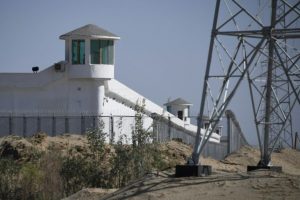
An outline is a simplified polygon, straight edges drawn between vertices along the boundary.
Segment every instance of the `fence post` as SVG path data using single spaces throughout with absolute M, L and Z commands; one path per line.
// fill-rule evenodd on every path
M 66 115 L 65 120 L 65 133 L 69 133 L 69 119 Z
M 26 118 L 27 117 L 23 116 L 23 137 L 26 137 L 26 132 L 27 126 L 26 128 L 27 124 Z
M 81 134 L 84 134 L 85 132 L 85 128 L 86 130 L 85 125 L 85 118 L 82 114 L 81 117 Z
M 158 117 L 156 113 L 152 113 L 151 116 L 151 117 L 153 121 L 152 125 L 153 123 L 153 137 L 155 137 L 156 142 L 160 142 L 158 136 Z
M 115 137 L 114 132 L 114 119 L 112 115 L 110 117 L 110 139 L 109 137 L 110 143 L 113 143 L 114 139 L 114 135 Z
M 38 116 L 37 119 L 37 132 L 41 132 L 41 125 L 40 116 Z
M 94 130 L 96 127 L 96 116 L 93 116 L 93 120 L 92 125 Z
M 156 141 L 160 143 L 161 141 L 159 135 L 159 126 L 158 119 L 153 119 L 155 123 L 153 129 L 153 131 L 156 137 Z
M 55 136 L 56 134 L 56 119 L 54 115 L 53 114 L 52 121 L 52 136 Z
M 232 132 L 231 127 L 231 120 L 229 115 L 227 113 L 227 154 L 229 154 L 231 150 L 230 151 L 231 147 L 231 130 Z
M 294 149 L 298 149 L 297 148 L 298 134 L 298 132 L 295 132 L 295 136 L 294 145 Z
M 12 121 L 12 117 L 10 114 L 9 119 L 9 135 L 13 134 L 12 133 L 13 126 Z
M 168 132 L 169 140 L 170 142 L 172 138 L 171 133 L 171 118 L 172 117 L 168 116 Z

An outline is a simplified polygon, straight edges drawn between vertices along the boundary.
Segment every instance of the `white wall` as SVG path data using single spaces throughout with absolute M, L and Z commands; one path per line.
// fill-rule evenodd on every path
M 38 114 L 43 115 L 79 115 L 83 114 L 92 115 L 101 115 L 101 99 L 103 99 L 104 93 L 104 82 L 97 79 L 70 79 L 63 73 L 48 69 L 37 74 L 16 74 L 14 77 L 13 74 L 0 74 L 0 112 L 2 115 L 6 113 L 12 113 L 16 115 L 22 114 L 23 115 L 34 115 Z
M 107 116 L 102 118 L 105 123 L 105 131 L 109 132 L 110 125 L 109 116 L 130 116 L 132 117 L 120 118 L 123 127 L 119 130 L 118 123 L 114 121 L 115 140 L 119 139 L 120 135 L 127 134 L 128 142 L 131 141 L 131 134 L 134 123 L 134 118 L 135 112 L 133 109 L 134 106 L 129 106 L 119 99 L 115 99 L 105 96 L 105 86 L 103 80 L 96 78 L 75 78 L 68 76 L 68 69 L 64 72 L 55 72 L 53 65 L 49 68 L 36 74 L 0 74 L 0 117 L 13 115 L 12 121 L 13 125 L 12 130 L 14 134 L 23 135 L 28 135 L 32 134 L 38 130 L 38 116 L 41 116 L 40 121 L 40 126 L 41 130 L 51 133 L 64 133 L 67 129 L 72 133 L 81 133 L 82 131 L 80 116 Z M 152 126 L 152 119 L 148 117 L 144 120 L 145 130 Z M 86 127 L 91 127 L 92 119 L 85 118 Z M 8 118 L 3 122 L 8 130 Z M 56 118 L 54 123 L 52 117 L 57 117 L 61 116 L 61 118 Z M 32 116 L 32 118 L 28 118 L 24 121 L 24 117 Z M 69 117 L 67 122 L 66 120 L 67 115 Z M 52 130 L 55 125 L 55 131 Z M 24 123 L 27 123 L 24 128 Z M 68 129 L 66 126 L 68 123 Z
M 196 133 L 197 127 L 180 120 L 170 113 L 166 111 L 160 106 L 156 104 L 114 79 L 84 78 L 76 78 L 68 76 L 68 64 L 67 69 L 63 72 L 56 72 L 52 66 L 41 72 L 36 74 L 0 74 L 0 116 L 8 116 L 12 115 L 17 116 L 56 116 L 100 116 L 114 116 L 118 115 L 127 116 L 132 116 L 132 120 L 123 118 L 123 125 L 122 130 L 116 131 L 115 140 L 123 133 L 128 135 L 129 141 L 134 119 L 135 112 L 133 109 L 137 101 L 140 105 L 144 99 L 145 103 L 145 114 L 150 117 L 153 112 L 165 118 L 169 117 L 173 123 L 190 131 Z M 80 127 L 80 119 L 75 118 L 69 120 L 69 131 L 75 133 L 81 133 Z M 66 123 L 65 119 L 62 119 L 55 124 L 57 129 L 62 131 L 66 129 L 65 125 Z M 144 129 L 151 127 L 152 119 L 148 116 L 144 122 Z M 16 131 L 22 131 L 22 120 L 16 119 L 19 128 L 15 127 Z M 214 133 L 211 139 L 213 141 L 219 141 L 219 136 Z M 187 116 L 187 110 L 184 110 L 184 116 Z M 110 125 L 106 124 L 106 130 Z
M 185 105 L 177 105 L 173 104 L 172 106 L 171 104 L 171 113 L 175 115 L 176 116 L 178 116 L 178 111 L 183 111 L 183 120 L 185 123 L 186 124 L 190 124 L 189 112 L 188 111 L 189 108 Z

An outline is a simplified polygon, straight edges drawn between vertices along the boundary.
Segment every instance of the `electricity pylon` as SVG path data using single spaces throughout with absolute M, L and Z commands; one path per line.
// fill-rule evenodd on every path
M 198 120 L 198 129 L 192 157 L 188 164 L 198 164 L 200 155 L 205 145 L 217 126 L 219 121 L 232 99 L 236 98 L 235 94 L 240 87 L 243 80 L 247 83 L 247 87 L 242 89 L 248 90 L 251 102 L 249 106 L 253 113 L 253 117 L 261 155 L 259 166 L 269 166 L 271 159 L 271 155 L 279 140 L 283 140 L 289 143 L 286 138 L 292 136 L 292 114 L 300 103 L 300 5 L 300 1 L 278 0 L 261 0 L 256 3 L 255 1 L 221 0 L 217 0 L 216 3 L 207 62 L 203 86 L 202 95 Z M 203 116 L 209 108 L 209 128 L 205 130 L 204 136 L 201 136 L 201 127 L 203 127 Z

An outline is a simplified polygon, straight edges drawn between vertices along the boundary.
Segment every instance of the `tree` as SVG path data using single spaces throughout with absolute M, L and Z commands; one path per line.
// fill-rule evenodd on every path
M 103 120 L 101 119 L 100 118 L 99 127 L 95 128 L 90 130 L 86 132 L 88 142 L 90 146 L 90 148 L 92 152 L 95 156 L 98 161 L 102 159 L 104 155 L 105 151 L 105 142 L 107 135 L 104 131 L 105 126 Z

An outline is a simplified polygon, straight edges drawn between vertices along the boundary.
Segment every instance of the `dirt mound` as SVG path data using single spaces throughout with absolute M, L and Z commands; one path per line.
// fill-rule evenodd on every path
M 220 161 L 213 159 L 209 157 L 201 157 L 200 162 L 205 165 L 212 165 L 213 171 L 220 172 L 246 172 L 248 165 L 256 166 L 260 159 L 260 153 L 259 149 L 248 146 L 243 146 L 241 149 L 228 155 L 225 159 Z M 167 162 L 173 167 L 177 164 L 185 164 L 187 159 L 192 153 L 192 147 L 183 143 L 176 141 L 171 141 L 161 145 L 162 153 Z M 300 175 L 300 152 L 296 150 L 290 149 L 284 149 L 279 152 L 273 152 L 271 162 L 275 166 L 282 166 L 285 173 L 289 174 Z
M 0 157 L 10 157 L 16 160 L 23 161 L 29 161 L 34 154 L 39 154 L 48 151 L 53 150 L 60 153 L 63 156 L 69 155 L 86 154 L 90 154 L 90 151 L 88 149 L 88 144 L 87 140 L 85 136 L 77 135 L 65 134 L 53 137 L 48 136 L 44 133 L 38 133 L 31 137 L 25 138 L 13 135 L 7 136 L 0 138 Z
M 259 162 L 260 154 L 259 150 L 251 147 L 249 146 L 243 146 L 242 148 L 237 151 L 230 154 L 224 159 L 224 163 L 236 165 L 240 165 L 244 166 L 251 165 L 255 165 Z
M 93 200 L 97 200 L 104 196 L 108 194 L 116 191 L 116 189 L 110 189 L 92 188 L 87 188 L 82 190 L 68 197 L 63 199 L 64 200 L 87 200 L 85 199 Z
M 229 155 L 223 161 L 218 161 L 211 158 L 201 158 L 201 163 L 204 164 L 212 165 L 214 174 L 207 177 L 201 177 L 173 178 L 169 172 L 162 173 L 158 176 L 153 175 L 147 176 L 126 187 L 111 194 L 106 195 L 103 199 L 109 200 L 122 199 L 132 199 L 136 200 L 143 199 L 197 199 L 201 197 L 204 199 L 269 199 L 298 199 L 300 192 L 300 152 L 292 149 L 285 149 L 280 152 L 272 153 L 272 163 L 283 167 L 284 173 L 279 173 L 266 170 L 261 170 L 250 172 L 246 172 L 247 165 L 256 165 L 260 158 L 260 150 L 248 146 L 244 146 L 240 150 Z M 169 156 L 169 159 L 183 164 L 186 158 L 191 155 L 192 148 L 187 145 L 173 141 L 163 144 L 164 153 Z
M 218 161 L 208 157 L 200 159 L 201 164 L 207 164 L 212 166 L 214 174 L 210 177 L 204 178 L 189 178 L 175 179 L 167 176 L 174 173 L 174 166 L 177 164 L 184 164 L 192 152 L 192 147 L 179 141 L 170 141 L 159 145 L 159 151 L 169 170 L 147 178 L 142 179 L 135 185 L 131 185 L 121 190 L 114 193 L 115 189 L 110 190 L 96 189 L 84 189 L 65 199 L 67 200 L 94 199 L 99 199 L 113 192 L 111 199 L 125 198 L 138 199 L 191 199 L 201 196 L 208 199 L 223 199 L 225 196 L 232 199 L 240 199 L 246 195 L 254 195 L 255 198 L 266 197 L 270 192 L 279 191 L 290 199 L 300 194 L 300 152 L 292 149 L 286 149 L 272 154 L 272 164 L 282 166 L 284 173 L 278 174 L 265 171 L 246 173 L 247 165 L 256 165 L 260 158 L 260 153 L 258 149 L 247 146 L 242 147 L 241 149 L 228 155 L 224 160 Z M 51 137 L 43 133 L 40 133 L 29 138 L 24 138 L 16 136 L 8 136 L 0 138 L 0 157 L 11 157 L 17 160 L 24 161 L 28 161 L 36 154 L 52 150 L 66 156 L 82 154 L 90 155 L 91 153 L 88 147 L 88 142 L 86 136 L 67 134 Z M 113 151 L 112 146 L 107 145 L 107 153 L 108 157 Z M 274 198 L 280 197 L 275 195 Z
M 12 158 L 16 160 L 23 159 L 28 157 L 28 153 L 31 152 L 35 151 L 36 149 L 30 142 L 23 138 L 18 136 L 8 136 L 0 139 L 0 157 L 3 158 Z
M 230 154 L 223 160 L 219 161 L 212 159 L 209 160 L 208 164 L 212 165 L 214 170 L 218 171 L 233 172 L 246 172 L 246 169 L 248 165 L 257 165 L 258 162 L 260 157 L 260 153 L 258 149 L 253 148 L 249 146 L 243 146 L 242 148 L 237 151 Z
M 30 160 L 33 154 L 44 152 L 49 150 L 53 150 L 60 153 L 62 156 L 73 155 L 90 155 L 91 153 L 88 147 L 88 142 L 86 137 L 81 135 L 64 134 L 62 135 L 52 137 L 48 136 L 44 133 L 39 133 L 31 137 L 27 138 L 16 136 L 8 136 L 0 138 L 0 157 L 11 157 L 17 160 Z M 221 171 L 228 172 L 245 172 L 248 165 L 257 165 L 260 159 L 260 153 L 259 149 L 248 146 L 243 146 L 241 149 L 228 155 L 224 160 L 218 161 L 209 157 L 203 158 L 200 159 L 201 164 L 210 165 L 212 166 L 214 171 L 221 172 Z M 170 141 L 159 145 L 160 150 L 163 159 L 166 164 L 166 168 L 171 168 L 178 164 L 185 164 L 188 158 L 192 153 L 192 146 L 183 143 L 179 141 Z M 272 164 L 282 166 L 285 173 L 300 175 L 300 152 L 292 149 L 283 149 L 282 151 L 272 153 Z M 113 151 L 108 144 L 107 149 L 108 153 Z
M 282 166 L 284 172 L 288 174 L 299 175 L 300 175 L 300 151 L 292 149 L 284 149 L 279 152 L 274 152 L 272 155 L 272 159 L 271 163 L 275 166 L 275 165 Z
M 300 177 L 280 173 L 265 171 L 255 171 L 257 172 L 245 173 L 219 173 L 206 177 L 192 177 L 180 178 L 156 176 L 144 177 L 144 179 L 138 181 L 122 189 L 104 197 L 101 199 L 110 200 L 126 199 L 135 200 L 151 199 L 154 200 L 158 199 L 165 200 L 185 200 L 210 199 L 214 200 L 235 199 L 299 199 L 300 191 Z
M 191 156 L 192 151 L 192 147 L 191 146 L 181 142 L 175 141 L 172 140 L 172 141 L 167 142 L 160 145 L 160 149 L 163 156 L 164 161 L 167 163 L 169 163 L 169 167 L 175 167 L 176 164 L 185 164 L 187 160 L 188 157 Z
M 223 160 L 219 162 L 211 161 L 212 165 L 216 170 L 232 172 L 245 172 L 248 165 L 256 166 L 260 159 L 260 153 L 259 149 L 248 146 L 244 146 L 237 151 L 230 154 Z M 288 174 L 300 175 L 300 152 L 296 150 L 292 149 L 284 149 L 279 152 L 273 152 L 271 159 L 271 164 L 275 166 L 282 166 L 284 172 Z

